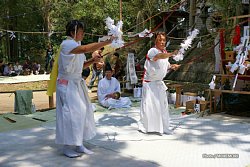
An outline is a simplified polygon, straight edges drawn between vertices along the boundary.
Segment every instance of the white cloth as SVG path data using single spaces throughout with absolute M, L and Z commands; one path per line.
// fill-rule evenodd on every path
M 58 67 L 59 71 L 57 83 L 56 98 L 57 103 L 56 104 L 56 144 L 72 145 L 81 146 L 83 141 L 95 137 L 96 131 L 93 110 L 92 105 L 88 96 L 86 82 L 82 79 L 81 74 L 84 62 L 86 58 L 84 54 L 70 54 L 71 51 L 79 45 L 77 42 L 72 39 L 67 39 L 62 42 L 60 56 L 58 62 Z M 59 82 L 61 80 L 65 81 L 63 83 Z
M 148 52 L 147 58 L 144 66 L 145 70 L 144 80 L 143 84 L 142 93 L 142 97 L 140 113 L 140 120 L 138 123 L 140 131 L 147 132 L 154 132 L 165 133 L 169 132 L 169 120 L 168 101 L 166 92 L 167 88 L 164 82 L 162 81 L 165 76 L 170 68 L 170 64 L 167 59 L 160 59 L 156 61 L 152 61 L 153 57 L 162 52 L 155 48 L 151 48 Z
M 116 92 L 120 92 L 120 84 L 118 80 L 116 78 L 112 77 L 111 76 L 111 80 L 108 80 L 106 77 L 99 81 L 98 86 L 98 90 L 97 92 L 98 96 L 98 100 L 101 105 L 105 107 L 108 107 L 109 109 L 114 108 L 126 108 L 130 107 L 131 103 L 130 99 L 127 97 L 121 97 L 118 99 L 114 99 L 110 98 L 106 99 L 106 95 Z
M 131 84 L 135 84 L 138 83 L 138 79 L 136 74 L 135 67 L 134 57 L 134 53 L 128 53 L 127 62 L 127 80 L 130 81 Z

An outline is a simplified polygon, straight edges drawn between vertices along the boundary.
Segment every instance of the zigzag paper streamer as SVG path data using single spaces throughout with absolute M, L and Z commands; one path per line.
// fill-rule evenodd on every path
M 123 32 L 121 31 L 123 23 L 122 21 L 118 21 L 117 25 L 115 27 L 114 22 L 114 20 L 109 17 L 108 16 L 105 20 L 106 25 L 109 30 L 108 33 L 108 35 L 115 37 L 117 37 L 112 41 L 111 46 L 111 47 L 115 48 L 119 48 L 123 46 L 124 46 L 124 41 L 122 40 L 122 36 Z
M 198 29 L 194 29 L 183 43 L 181 43 L 181 47 L 177 55 L 172 58 L 176 61 L 180 61 L 183 60 L 184 55 L 185 51 L 191 47 L 192 42 L 194 38 L 197 38 L 195 37 L 199 34 L 199 30 Z

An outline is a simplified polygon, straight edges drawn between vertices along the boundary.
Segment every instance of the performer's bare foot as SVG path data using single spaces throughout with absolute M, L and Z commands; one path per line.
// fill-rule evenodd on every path
M 84 153 L 89 155 L 94 154 L 94 152 L 88 149 L 83 145 L 81 146 L 76 146 L 76 152 L 80 153 Z
M 70 158 L 74 158 L 79 157 L 83 154 L 79 154 L 81 153 L 76 152 L 69 147 L 71 146 L 64 146 L 63 150 L 63 154 L 68 157 Z

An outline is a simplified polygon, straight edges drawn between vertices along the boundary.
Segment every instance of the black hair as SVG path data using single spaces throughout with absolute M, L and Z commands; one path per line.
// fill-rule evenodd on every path
M 104 48 L 103 46 L 102 48 L 99 49 L 103 51 L 104 49 Z
M 155 32 L 155 38 L 156 40 L 158 35 L 164 35 L 162 36 L 166 37 L 166 33 L 164 32 Z
M 119 55 L 116 51 L 113 55 L 119 58 Z
M 82 73 L 82 77 L 88 77 L 90 74 L 90 68 L 88 67 L 84 69 L 83 69 Z
M 76 30 L 77 31 L 79 29 L 83 29 L 84 31 L 84 24 L 78 20 L 72 20 L 68 22 L 66 26 L 66 35 L 68 36 L 72 36 L 71 32 L 72 33 L 73 32 L 74 34 Z M 77 30 L 74 29 L 77 28 Z
M 112 71 L 112 68 L 109 62 L 108 61 L 105 65 L 104 71 L 106 72 L 107 71 Z

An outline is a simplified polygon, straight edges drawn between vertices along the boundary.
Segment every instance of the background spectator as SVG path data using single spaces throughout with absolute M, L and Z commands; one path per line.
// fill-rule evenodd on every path
M 32 70 L 33 74 L 38 75 L 40 70 L 40 64 L 37 64 L 37 62 L 35 60 L 32 64 Z
M 14 66 L 13 67 L 16 74 L 19 75 L 22 73 L 23 69 L 21 65 L 20 65 L 18 61 L 16 61 Z
M 53 48 L 51 44 L 50 45 L 49 43 L 48 48 L 46 52 L 46 57 L 45 70 L 48 71 L 48 64 L 50 67 L 50 72 L 52 69 L 54 60 L 53 55 L 54 53 Z
M 5 65 L 3 60 L 1 58 L 0 60 L 0 75 L 3 75 Z
M 8 65 L 4 67 L 4 70 L 3 75 L 6 76 L 16 76 L 17 75 L 14 71 L 11 63 L 8 63 Z
M 30 75 L 31 73 L 31 68 L 32 70 L 31 65 L 27 59 L 23 65 L 23 74 L 26 75 Z
M 96 63 L 93 63 L 92 68 L 92 75 L 91 80 L 89 84 L 89 89 L 91 89 L 94 84 L 94 83 L 97 77 L 98 79 L 98 83 L 103 77 L 103 72 L 104 62 L 102 58 L 101 61 Z M 102 51 L 103 53 L 104 48 L 104 47 L 99 50 L 96 50 L 96 51 L 92 53 L 92 57 L 96 56 L 97 55 L 101 56 Z
M 117 79 L 119 80 L 122 76 L 123 71 L 122 62 L 120 58 L 120 56 L 116 51 L 113 55 L 111 61 L 112 59 L 111 63 L 112 61 L 112 68 L 114 72 L 113 76 Z

